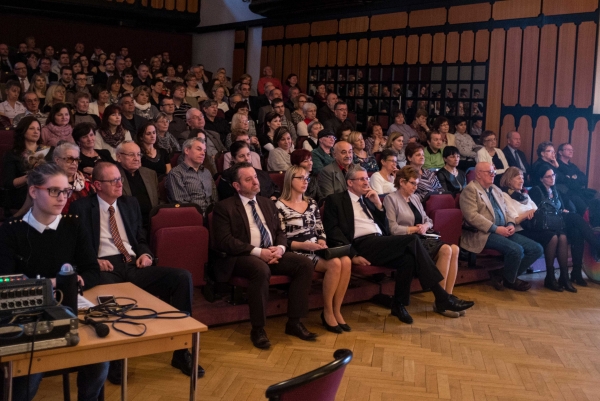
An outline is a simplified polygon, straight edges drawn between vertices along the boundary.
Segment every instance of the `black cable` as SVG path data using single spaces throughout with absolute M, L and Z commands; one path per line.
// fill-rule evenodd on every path
M 35 341 L 35 337 L 37 328 L 37 325 L 41 317 L 41 313 L 40 315 L 38 315 L 34 323 L 33 331 L 32 335 L 31 344 L 30 357 L 28 369 L 27 380 L 26 399 L 29 400 L 30 398 L 30 380 L 31 372 L 33 357 Z

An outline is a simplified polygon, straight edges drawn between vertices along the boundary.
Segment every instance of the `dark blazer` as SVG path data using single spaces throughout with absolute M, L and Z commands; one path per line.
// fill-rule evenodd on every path
M 327 238 L 327 246 L 334 247 L 351 244 L 353 242 L 355 230 L 354 221 L 354 214 L 350 196 L 347 191 L 334 194 L 326 198 L 324 212 L 322 218 Z M 390 235 L 389 223 L 387 218 L 385 208 L 381 212 L 369 199 L 364 198 L 365 204 L 371 213 L 375 222 L 379 227 L 383 235 L 388 236 Z M 353 249 L 350 256 L 355 256 L 357 252 Z
M 341 169 L 335 160 L 320 170 L 319 175 L 319 191 L 321 198 L 325 198 L 330 195 L 335 193 L 342 192 L 347 190 L 347 184 Z
M 513 154 L 511 150 L 507 145 L 506 147 L 502 149 L 505 157 L 510 167 L 516 167 L 520 168 L 520 167 L 516 161 Z M 525 168 L 527 174 L 531 174 L 531 169 L 530 165 L 527 161 L 525 154 L 520 150 L 517 149 L 517 154 L 518 152 L 519 157 Z
M 217 264 L 214 272 L 216 280 L 223 283 L 230 279 L 238 256 L 248 256 L 254 248 L 250 243 L 250 231 L 248 218 L 242 202 L 240 196 L 236 195 L 215 204 L 213 212 L 213 218 L 211 226 L 211 242 L 214 249 L 227 255 L 224 259 Z M 264 216 L 267 228 L 271 234 L 274 246 L 282 245 L 287 247 L 287 237 L 281 226 L 277 209 L 270 199 L 258 196 L 256 200 Z
M 265 104 L 261 104 L 258 97 L 256 96 L 249 96 L 246 102 L 249 103 L 250 111 L 249 113 L 251 118 L 255 121 L 257 121 L 258 117 L 259 109 Z M 267 105 L 269 104 L 267 99 Z
M 258 196 L 269 198 L 272 196 L 279 198 L 281 192 L 278 187 L 271 179 L 268 172 L 261 170 L 255 170 L 260 184 L 260 191 Z M 231 168 L 230 168 L 223 171 L 217 188 L 220 201 L 237 195 L 237 192 L 231 184 L 232 180 L 231 174 L 232 172 Z
M 128 196 L 123 196 L 117 199 L 117 204 L 127 234 L 127 238 L 137 257 L 146 254 L 153 255 L 147 242 L 146 237 L 146 233 L 142 226 L 142 218 L 139 204 L 136 198 Z M 99 204 L 97 195 L 92 195 L 73 202 L 70 206 L 69 212 L 78 215 L 82 222 L 82 225 L 87 229 L 93 245 L 96 255 L 98 255 L 100 239 L 100 215 Z
M 134 113 L 133 118 L 133 125 L 128 119 L 127 120 L 123 114 L 122 117 L 122 124 L 123 128 L 129 131 L 133 139 L 137 136 L 137 130 L 144 124 L 148 121 L 147 119 Z
M 154 170 L 144 167 L 140 167 L 139 171 L 143 181 L 153 208 L 159 204 L 158 189 L 158 181 L 156 172 Z M 128 196 L 133 196 L 128 182 L 128 174 L 119 164 L 118 166 L 119 170 L 121 174 L 123 187 L 123 195 Z

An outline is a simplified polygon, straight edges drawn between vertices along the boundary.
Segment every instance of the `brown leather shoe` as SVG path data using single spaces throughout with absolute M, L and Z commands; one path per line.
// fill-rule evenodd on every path
M 265 330 L 262 328 L 260 329 L 252 329 L 250 334 L 251 336 L 251 340 L 253 344 L 256 348 L 262 349 L 266 349 L 270 348 L 271 344 L 266 334 Z
M 527 291 L 531 288 L 531 284 L 529 282 L 516 278 L 514 283 L 510 283 L 508 280 L 504 280 L 504 287 L 515 290 L 516 291 L 523 291 L 521 292 Z
M 315 341 L 317 334 L 308 331 L 304 325 L 300 322 L 294 323 L 290 323 L 289 320 L 286 324 L 285 332 L 286 334 L 295 336 L 305 341 Z

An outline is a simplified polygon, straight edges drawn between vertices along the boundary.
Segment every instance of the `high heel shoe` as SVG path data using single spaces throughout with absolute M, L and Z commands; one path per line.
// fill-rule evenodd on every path
M 326 329 L 326 330 L 337 334 L 341 334 L 343 331 L 339 324 L 335 326 L 331 326 L 328 324 L 327 323 L 324 317 L 324 313 L 322 311 L 321 316 L 321 320 L 323 325 Z
M 562 287 L 557 281 L 554 275 L 550 274 L 551 275 L 547 275 L 544 281 L 544 287 L 545 287 L 553 291 L 559 292 L 563 292 L 563 288 Z
M 345 323 L 341 324 L 343 323 L 338 323 L 338 325 L 343 331 L 350 332 L 352 330 L 350 326 L 347 324 Z
M 566 291 L 574 293 L 577 293 L 577 289 L 574 287 L 573 286 L 569 280 L 568 277 L 561 276 L 558 280 L 558 284 L 560 284 Z

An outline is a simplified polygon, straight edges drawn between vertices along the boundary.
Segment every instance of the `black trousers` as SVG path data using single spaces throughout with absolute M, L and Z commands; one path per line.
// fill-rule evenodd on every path
M 413 277 L 417 277 L 423 289 L 428 289 L 442 281 L 443 277 L 419 239 L 416 235 L 395 235 L 391 236 L 371 236 L 354 240 L 353 245 L 359 255 L 368 260 L 371 264 L 376 265 L 397 268 L 394 298 L 403 305 L 409 305 L 410 295 L 410 288 Z
M 192 306 L 192 299 L 193 287 L 191 274 L 186 270 L 177 268 L 150 266 L 143 268 L 136 267 L 135 262 L 129 263 L 124 262 L 121 255 L 115 255 L 106 257 L 100 259 L 108 260 L 114 267 L 113 271 L 108 272 L 104 271 L 100 272 L 101 280 L 101 284 L 108 284 L 126 282 L 130 282 L 166 302 L 177 309 L 191 314 Z
M 288 317 L 294 319 L 304 317 L 308 312 L 308 299 L 314 267 L 312 261 L 307 257 L 291 252 L 286 252 L 277 264 L 268 264 L 259 258 L 251 255 L 237 257 L 233 272 L 233 276 L 243 277 L 249 280 L 248 295 L 250 314 L 250 320 L 253 327 L 264 327 L 266 323 L 266 310 L 268 298 L 270 274 L 291 276 L 291 281 L 288 296 Z
M 567 237 L 571 245 L 571 254 L 574 268 L 581 269 L 583 262 L 584 244 L 585 240 L 589 243 L 593 250 L 600 250 L 600 238 L 597 237 L 589 225 L 579 214 L 573 213 L 566 213 L 562 215 L 565 222 Z

